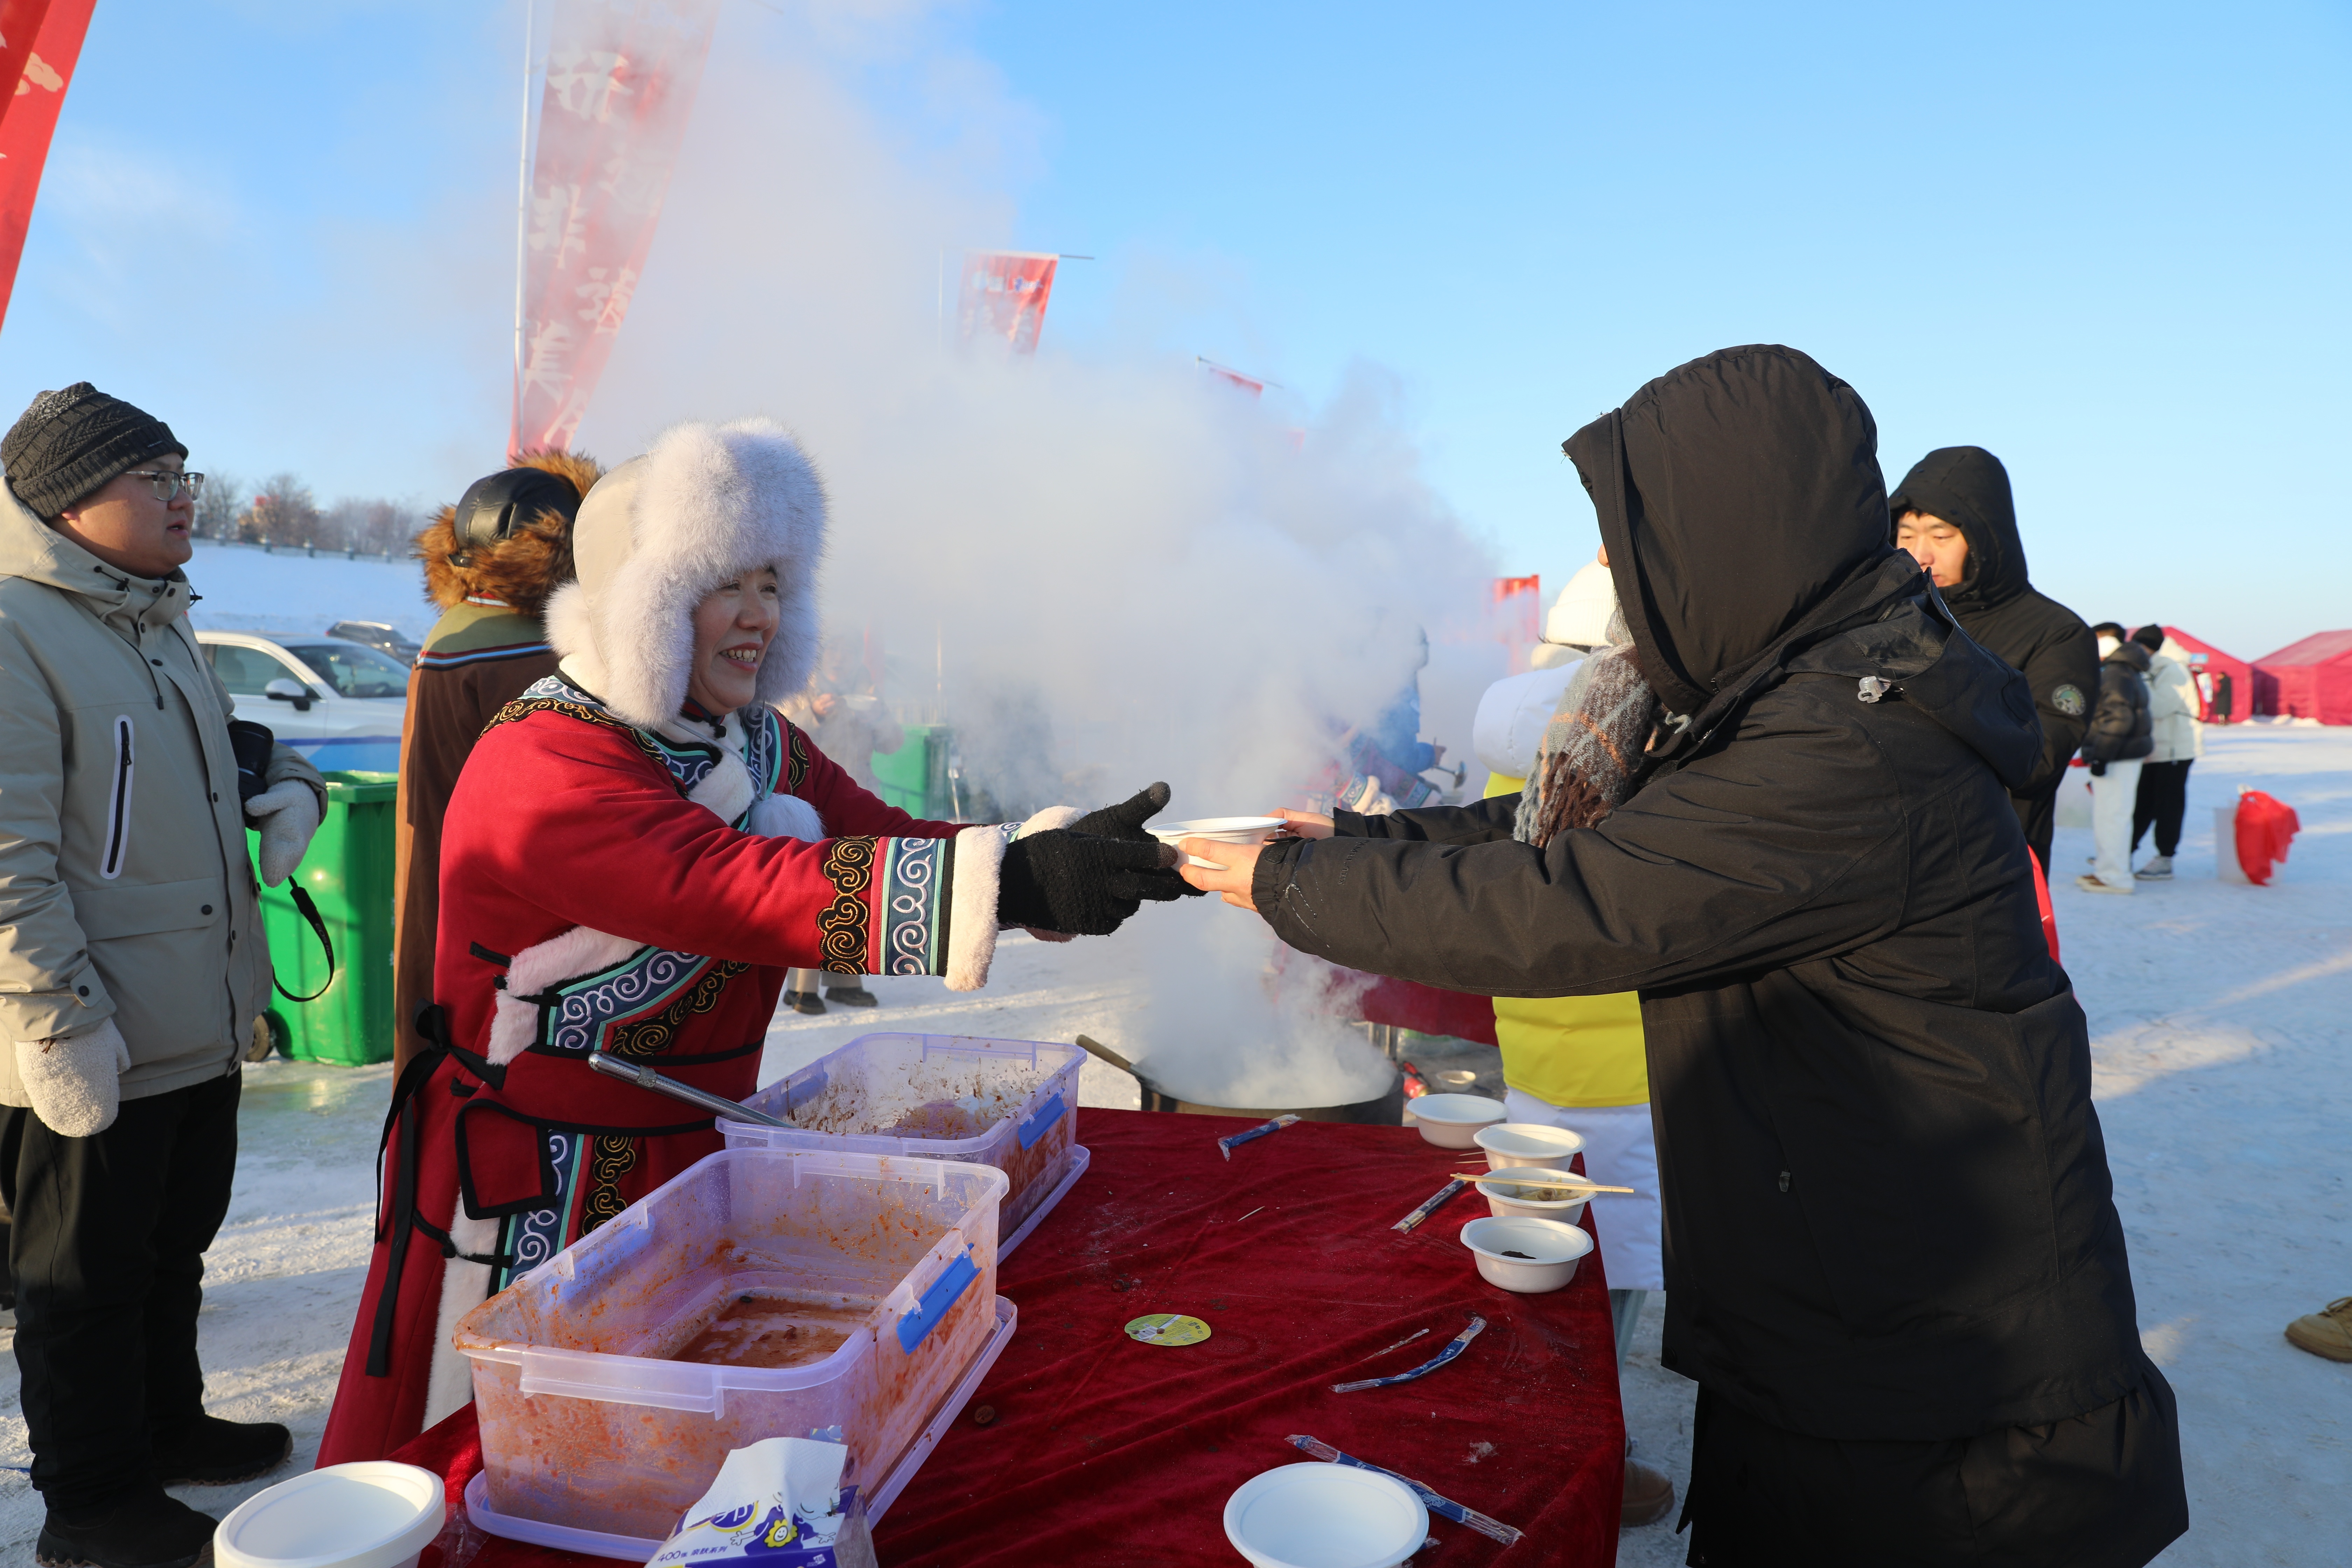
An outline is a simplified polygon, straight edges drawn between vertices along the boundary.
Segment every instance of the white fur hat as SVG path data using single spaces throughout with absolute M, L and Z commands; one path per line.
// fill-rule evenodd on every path
M 1609 569 L 1596 561 L 1582 567 L 1570 580 L 1549 612 L 1542 635 L 1544 642 L 1587 648 L 1609 643 L 1608 625 L 1618 609 L 1614 583 Z
M 589 491 L 575 520 L 572 540 L 578 579 L 551 598 L 545 614 L 549 636 L 567 671 L 628 722 L 650 728 L 676 718 L 686 698 L 692 652 L 692 611 L 711 591 L 746 571 L 772 566 L 779 580 L 781 623 L 760 669 L 757 700 L 777 703 L 800 689 L 811 674 L 819 647 L 815 579 L 824 546 L 827 510 L 822 481 L 793 437 L 774 421 L 754 417 L 719 426 L 687 422 L 665 431 L 647 452 L 611 470 Z

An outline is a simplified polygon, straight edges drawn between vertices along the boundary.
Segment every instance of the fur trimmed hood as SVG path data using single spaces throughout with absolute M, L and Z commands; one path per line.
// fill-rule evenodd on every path
M 446 610 L 476 595 L 501 600 L 528 616 L 540 617 L 549 598 L 574 575 L 571 521 L 556 512 L 545 511 L 502 541 L 460 552 L 455 536 L 456 507 L 444 505 L 414 540 L 410 553 L 423 564 L 427 599 Z M 568 481 L 583 499 L 604 471 L 591 456 L 555 449 L 540 449 L 523 454 L 513 466 L 535 468 Z
M 820 649 L 815 580 L 824 547 L 827 509 L 821 479 L 792 435 L 772 420 L 754 417 L 719 426 L 688 422 L 664 432 L 647 452 L 606 473 L 584 500 L 572 532 L 578 579 L 550 600 L 545 616 L 549 636 L 569 676 L 628 722 L 651 729 L 677 718 L 686 698 L 692 651 L 692 611 L 708 594 L 742 572 L 772 566 L 779 580 L 781 620 L 760 671 L 756 700 L 772 704 L 784 700 L 806 684 Z

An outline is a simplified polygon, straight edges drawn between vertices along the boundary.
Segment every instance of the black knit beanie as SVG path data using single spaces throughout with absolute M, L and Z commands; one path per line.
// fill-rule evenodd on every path
M 2137 628 L 2132 635 L 2131 639 L 2147 648 L 2152 653 L 2161 650 L 2165 638 L 2165 630 L 2160 624 L 2150 624 Z
M 130 404 L 100 392 L 85 382 L 38 395 L 0 442 L 0 465 L 4 465 L 7 483 L 28 510 L 45 520 L 55 520 L 63 510 L 130 468 L 170 451 L 185 459 L 189 450 L 176 439 L 166 424 Z

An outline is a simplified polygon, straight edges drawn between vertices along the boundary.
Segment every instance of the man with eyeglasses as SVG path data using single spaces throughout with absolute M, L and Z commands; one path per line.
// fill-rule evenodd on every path
M 8 1240 L 24 1413 L 46 1519 L 36 1550 L 39 1563 L 151 1568 L 194 1563 L 208 1550 L 215 1521 L 166 1494 L 166 1485 L 222 1485 L 263 1475 L 291 1457 L 286 1426 L 224 1421 L 205 1414 L 196 1339 L 203 1257 L 226 1214 L 234 1173 L 241 1062 L 272 978 L 245 828 L 260 827 L 260 879 L 274 886 L 293 870 L 319 822 L 323 799 L 316 770 L 259 726 L 241 722 L 188 629 L 190 526 L 202 475 L 186 471 L 187 449 L 162 421 L 84 383 L 39 395 L 0 442 L 6 493 L 0 497 L 0 1189 L 14 1215 Z

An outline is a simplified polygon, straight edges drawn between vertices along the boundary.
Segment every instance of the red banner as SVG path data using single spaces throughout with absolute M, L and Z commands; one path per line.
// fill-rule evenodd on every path
M 719 0 L 557 0 L 531 179 L 524 263 L 523 342 L 515 393 L 510 451 L 568 446 L 591 399 L 643 270 L 711 41 Z
M 1531 668 L 1530 654 L 1540 639 L 1540 584 L 1538 574 L 1521 577 L 1501 577 L 1493 580 L 1489 620 L 1496 637 L 1509 648 L 1509 669 L 1516 674 Z
M 1036 348 L 1059 258 L 1054 254 L 967 252 L 965 258 L 959 292 L 959 340 L 966 343 L 983 341 L 1003 343 L 1013 354 L 1033 353 Z
M 15 82 L 13 94 L 0 110 L 0 321 L 4 321 L 48 149 L 69 81 L 75 70 L 95 0 L 7 0 L 0 5 L 0 79 Z

